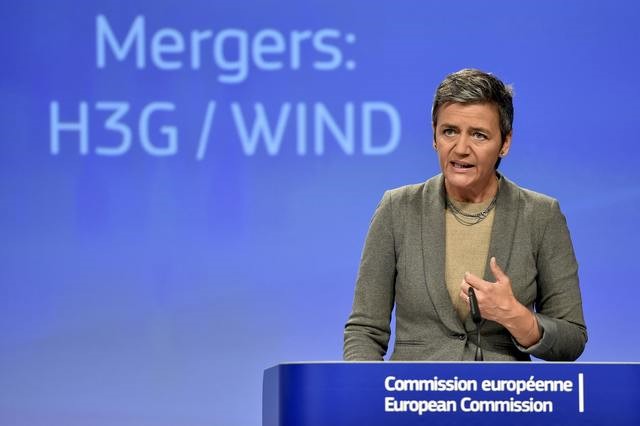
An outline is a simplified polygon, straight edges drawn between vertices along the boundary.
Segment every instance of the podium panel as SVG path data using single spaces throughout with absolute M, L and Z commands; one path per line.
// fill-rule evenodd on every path
M 365 426 L 388 425 L 517 425 L 597 425 L 608 424 L 636 426 L 640 424 L 640 363 L 448 363 L 365 362 L 361 363 L 282 363 L 265 371 L 263 385 L 263 426 Z

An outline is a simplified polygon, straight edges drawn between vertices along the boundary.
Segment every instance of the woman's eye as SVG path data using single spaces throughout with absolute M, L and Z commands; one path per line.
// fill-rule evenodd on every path
M 486 140 L 487 138 L 488 137 L 484 134 L 479 132 L 475 132 L 471 135 L 476 139 L 481 140 Z

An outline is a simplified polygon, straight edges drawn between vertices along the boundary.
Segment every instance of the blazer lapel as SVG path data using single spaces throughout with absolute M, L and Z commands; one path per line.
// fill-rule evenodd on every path
M 427 290 L 435 309 L 443 324 L 449 329 L 457 333 L 465 333 L 462 323 L 457 315 L 452 303 L 446 286 L 444 274 L 445 266 L 445 194 L 442 174 L 428 180 L 423 190 L 422 219 L 422 228 L 421 233 L 422 241 L 423 263 Z
M 495 278 L 492 273 L 489 264 L 489 260 L 492 256 L 496 258 L 497 263 L 505 272 L 508 270 L 519 213 L 520 204 L 519 193 L 514 184 L 502 176 L 500 183 L 500 188 L 496 202 L 494 223 L 492 227 L 491 238 L 488 257 L 485 268 L 484 279 L 487 281 L 494 282 Z

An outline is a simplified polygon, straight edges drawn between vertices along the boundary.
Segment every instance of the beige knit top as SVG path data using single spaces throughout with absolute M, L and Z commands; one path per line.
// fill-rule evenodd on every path
M 469 309 L 464 301 L 459 298 L 460 288 L 465 272 L 469 272 L 481 278 L 484 276 L 485 268 L 487 264 L 489 247 L 492 227 L 495 215 L 495 209 L 492 209 L 488 216 L 479 223 L 469 226 L 461 224 L 452 213 L 451 209 L 445 209 L 446 250 L 445 255 L 445 281 L 454 307 L 463 323 L 469 313 Z M 479 213 L 491 203 L 492 199 L 478 203 L 466 203 L 450 200 L 458 209 L 471 214 Z

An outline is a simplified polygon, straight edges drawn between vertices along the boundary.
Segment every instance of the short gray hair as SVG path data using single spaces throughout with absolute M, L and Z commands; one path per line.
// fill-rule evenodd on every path
M 513 89 L 511 85 L 506 85 L 499 79 L 493 75 L 476 69 L 463 69 L 447 75 L 437 88 L 432 107 L 432 123 L 435 128 L 437 121 L 437 113 L 442 106 L 448 103 L 459 103 L 466 104 L 489 103 L 496 105 L 499 112 L 499 121 L 502 143 L 512 130 L 514 114 L 513 103 Z

